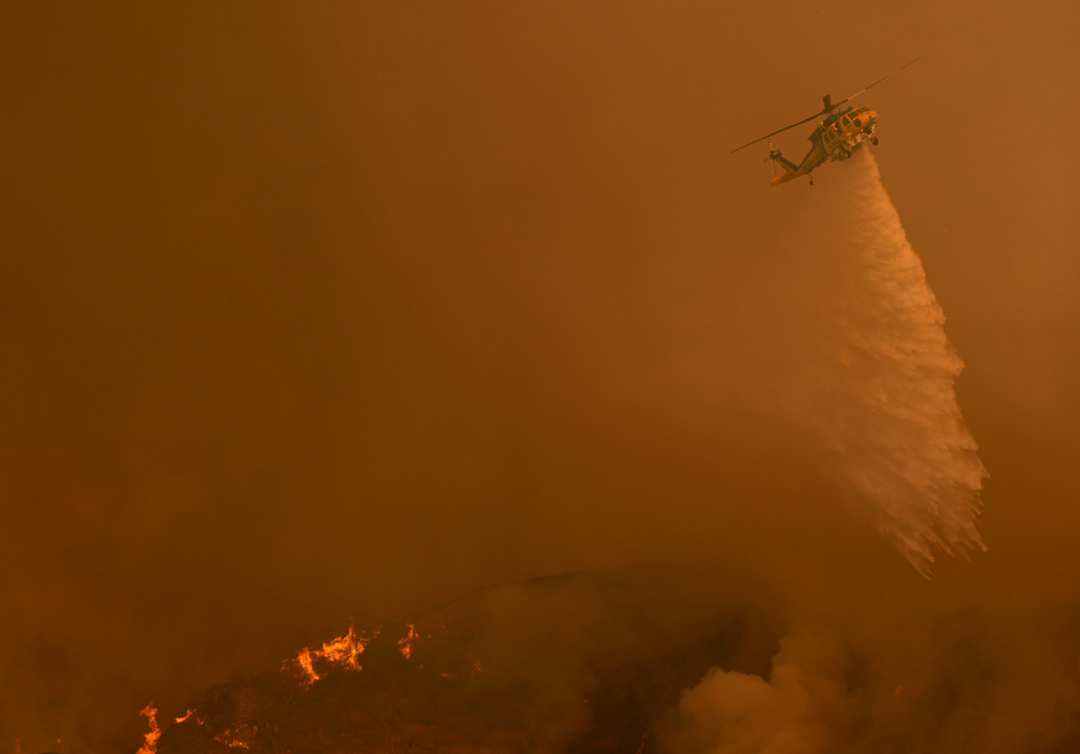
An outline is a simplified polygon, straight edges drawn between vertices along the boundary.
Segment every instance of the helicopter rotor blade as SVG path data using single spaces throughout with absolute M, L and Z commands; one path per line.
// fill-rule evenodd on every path
M 827 115 L 834 110 L 862 94 L 883 81 L 921 59 L 922 55 L 908 62 L 865 87 L 854 94 L 836 103 L 832 103 L 828 97 L 824 98 L 824 109 L 802 120 L 779 129 L 733 149 L 732 153 L 736 152 L 790 129 L 814 120 L 823 115 Z
M 891 72 L 882 77 L 855 93 L 835 104 L 834 107 L 838 107 L 861 95 L 878 84 L 907 67 L 921 59 L 922 55 L 908 62 Z
M 785 131 L 816 119 L 826 111 L 821 111 L 804 119 L 772 132 L 740 146 L 732 150 L 732 153 L 739 151 L 747 147 L 765 140 Z

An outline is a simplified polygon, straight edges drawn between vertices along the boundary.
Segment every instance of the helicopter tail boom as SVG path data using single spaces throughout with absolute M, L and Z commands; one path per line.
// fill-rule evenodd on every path
M 799 171 L 799 166 L 786 158 L 782 154 L 779 150 L 771 150 L 768 157 L 776 163 L 779 163 L 784 169 L 783 173 L 773 178 L 771 182 L 772 187 L 778 185 L 801 175 Z
M 769 155 L 770 159 L 781 164 L 785 170 L 785 175 L 797 171 L 799 166 L 794 163 L 783 156 L 779 150 L 772 150 Z
M 772 186 L 776 186 L 799 177 L 795 172 L 786 172 L 771 179 L 770 184 Z
M 769 159 L 783 167 L 785 171 L 770 181 L 770 186 L 779 186 L 794 178 L 798 178 L 801 175 L 806 175 L 808 171 L 800 170 L 800 166 L 789 160 L 781 154 L 779 149 L 774 149 L 769 152 Z

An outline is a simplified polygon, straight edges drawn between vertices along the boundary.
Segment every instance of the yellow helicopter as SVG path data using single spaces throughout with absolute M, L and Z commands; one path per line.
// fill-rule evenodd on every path
M 920 59 L 916 58 L 837 103 L 832 103 L 829 95 L 823 96 L 823 109 L 809 117 L 765 135 L 734 149 L 733 153 L 762 141 L 769 140 L 770 150 L 767 159 L 779 164 L 784 168 L 784 173 L 772 178 L 771 185 L 776 186 L 804 175 L 809 176 L 811 186 L 814 181 L 810 173 L 827 161 L 841 160 L 850 157 L 856 149 L 868 141 L 876 145 L 879 139 L 874 135 L 878 113 L 865 107 L 837 109 L 864 92 Z M 771 137 L 795 127 L 816 119 L 824 115 L 808 138 L 811 143 L 810 150 L 798 165 L 784 157 L 780 151 L 772 148 Z

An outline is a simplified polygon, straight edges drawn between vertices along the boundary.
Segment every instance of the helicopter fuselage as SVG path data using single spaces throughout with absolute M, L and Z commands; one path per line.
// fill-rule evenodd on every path
M 877 113 L 865 107 L 838 109 L 844 105 L 920 59 L 917 57 L 837 103 L 832 102 L 831 96 L 825 95 L 822 99 L 822 110 L 815 114 L 768 133 L 733 149 L 733 153 L 769 139 L 770 151 L 766 161 L 771 159 L 775 166 L 778 162 L 784 169 L 784 173 L 775 177 L 771 182 L 773 186 L 781 184 L 803 175 L 809 175 L 815 169 L 827 161 L 847 159 L 859 147 L 868 140 L 875 145 L 878 141 L 874 133 L 877 122 Z M 811 144 L 810 150 L 798 165 L 784 157 L 780 151 L 772 149 L 771 137 L 816 120 L 821 119 L 809 137 Z
M 810 150 L 798 165 L 783 157 L 779 150 L 770 151 L 770 158 L 781 165 L 785 172 L 771 180 L 771 185 L 776 186 L 804 175 L 808 175 L 816 168 L 828 161 L 841 160 L 850 157 L 855 150 L 868 140 L 877 143 L 874 133 L 877 122 L 877 113 L 865 107 L 859 107 L 831 113 L 820 122 L 808 138 L 811 143 Z

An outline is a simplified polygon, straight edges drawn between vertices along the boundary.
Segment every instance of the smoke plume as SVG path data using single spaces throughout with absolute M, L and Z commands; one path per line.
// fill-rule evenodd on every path
M 851 664 L 848 650 L 840 639 L 819 628 L 797 628 L 783 639 L 773 661 L 769 681 L 757 675 L 714 668 L 698 686 L 683 695 L 678 711 L 683 724 L 672 746 L 681 754 L 808 754 L 834 750 L 849 736 L 857 720 L 860 706 L 858 697 L 848 691 L 845 675 Z
M 854 517 L 879 532 L 923 575 L 928 577 L 937 552 L 956 553 L 985 548 L 977 528 L 982 482 L 986 474 L 957 402 L 954 384 L 964 365 L 948 341 L 943 328 L 945 317 L 927 282 L 921 261 L 907 240 L 897 212 L 883 186 L 877 164 L 868 149 L 862 149 L 815 201 L 829 209 L 818 214 L 839 237 L 831 246 L 833 273 L 820 306 L 828 335 L 817 341 L 816 371 L 806 382 L 805 405 L 814 405 L 814 428 L 824 442 L 824 465 L 841 490 Z
M 1080 751 L 1080 613 L 1074 606 L 1078 556 L 1080 319 L 1073 141 L 1056 144 L 1054 160 L 987 159 L 1015 136 L 1014 114 L 1036 99 L 1054 103 L 1053 120 L 1067 134 L 1080 113 L 1067 97 L 1080 48 L 1071 41 L 1079 5 L 1035 13 L 1001 4 L 974 21 L 965 3 L 887 3 L 840 15 L 797 4 L 515 4 L 203 3 L 13 4 L 2 33 L 11 194 L 2 215 L 2 531 L 0 741 L 32 751 L 134 751 L 147 724 L 137 713 L 153 698 L 164 722 L 184 713 L 200 690 L 341 633 L 449 601 L 480 585 L 645 562 L 719 560 L 680 588 L 720 598 L 732 592 L 794 624 L 828 626 L 875 664 L 873 733 L 860 751 Z M 814 174 L 817 184 L 767 188 L 760 155 L 731 158 L 726 149 L 796 118 L 825 91 L 841 97 L 924 50 L 928 59 L 864 99 L 882 114 L 884 176 L 949 318 L 947 331 L 968 363 L 959 412 L 953 386 L 962 365 L 943 335 L 942 316 L 867 152 Z M 712 665 L 755 678 L 716 680 L 798 700 L 769 662 L 786 627 L 745 632 L 765 646 L 744 664 L 715 660 L 664 688 L 690 689 Z M 824 739 L 847 731 L 841 717 L 783 717 L 786 728 Z M 991 550 L 969 564 L 938 562 L 931 582 L 919 578 L 942 553 L 981 549 L 983 535 Z M 828 681 L 844 671 L 812 665 L 810 650 L 777 663 Z M 866 55 L 819 55 L 823 38 L 840 49 L 873 37 Z M 971 434 L 994 478 L 979 514 L 983 470 Z M 679 614 L 688 628 L 707 622 L 691 607 Z M 764 27 L 785 38 L 763 46 Z

